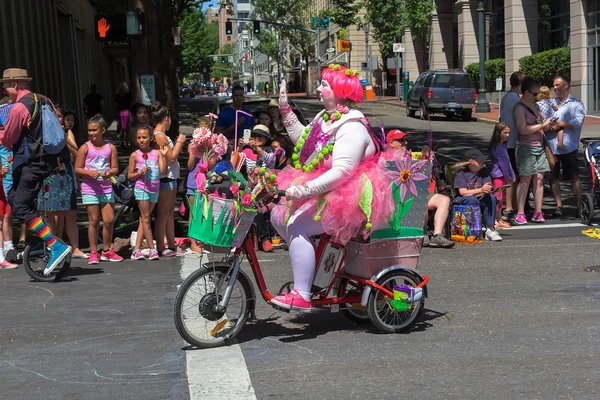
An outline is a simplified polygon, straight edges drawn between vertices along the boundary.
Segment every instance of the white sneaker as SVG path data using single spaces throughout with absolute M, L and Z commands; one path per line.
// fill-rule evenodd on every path
M 500 235 L 495 229 L 488 228 L 485 233 L 485 236 L 486 240 L 493 241 L 493 242 L 502 241 L 502 237 Z

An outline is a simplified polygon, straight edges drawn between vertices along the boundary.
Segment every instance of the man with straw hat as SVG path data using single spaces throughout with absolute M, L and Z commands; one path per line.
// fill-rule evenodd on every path
M 38 216 L 34 207 L 34 202 L 44 181 L 58 164 L 57 156 L 43 152 L 43 136 L 41 103 L 47 102 L 53 104 L 44 96 L 29 91 L 29 82 L 33 80 L 25 69 L 15 68 L 9 68 L 4 71 L 0 82 L 11 99 L 15 104 L 10 111 L 5 128 L 0 131 L 0 144 L 13 150 L 13 185 L 8 195 L 8 201 L 14 216 L 22 222 L 26 223 L 29 229 L 44 241 L 50 252 L 50 256 L 43 274 L 48 275 L 69 254 L 70 250 L 68 246 L 53 236 L 44 221 Z

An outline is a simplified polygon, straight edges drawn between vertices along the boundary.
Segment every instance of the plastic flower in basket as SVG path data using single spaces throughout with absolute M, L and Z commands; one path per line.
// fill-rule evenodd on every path
M 248 177 L 248 182 L 245 193 L 242 197 L 242 204 L 245 208 L 260 209 L 268 206 L 268 205 L 273 199 L 278 197 L 278 186 L 276 173 L 264 167 L 254 167 Z
M 191 151 L 199 160 L 199 164 L 198 171 L 195 176 L 197 188 L 202 193 L 203 193 L 210 160 L 214 158 L 220 159 L 227 153 L 228 145 L 228 139 L 223 135 L 214 133 L 209 129 L 205 127 L 201 127 L 194 130 L 191 142 Z

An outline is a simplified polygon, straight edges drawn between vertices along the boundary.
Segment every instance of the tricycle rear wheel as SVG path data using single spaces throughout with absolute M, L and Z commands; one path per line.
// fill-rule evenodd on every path
M 340 304 L 340 310 L 341 314 L 351 321 L 358 324 L 363 324 L 371 322 L 371 320 L 368 314 L 367 309 L 360 304 Z M 346 278 L 339 278 L 338 297 L 341 298 L 356 291 L 360 294 L 364 288 L 360 288 L 352 281 Z
M 397 333 L 407 331 L 417 322 L 424 308 L 424 298 L 413 304 L 412 310 L 400 311 L 395 309 L 390 302 L 393 299 L 386 299 L 384 292 L 374 287 L 369 296 L 367 307 L 367 311 L 373 325 L 379 330 L 384 333 Z M 418 278 L 404 270 L 397 270 L 387 273 L 375 282 L 385 288 L 393 292 L 394 286 L 405 285 L 414 288 L 420 283 Z

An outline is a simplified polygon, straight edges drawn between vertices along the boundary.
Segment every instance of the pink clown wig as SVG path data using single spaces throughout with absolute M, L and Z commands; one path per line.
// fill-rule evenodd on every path
M 331 65 L 321 71 L 321 78 L 328 81 L 333 90 L 335 97 L 339 99 L 347 99 L 356 103 L 362 102 L 363 98 L 363 89 L 358 77 L 358 71 L 352 70 L 340 65 Z

